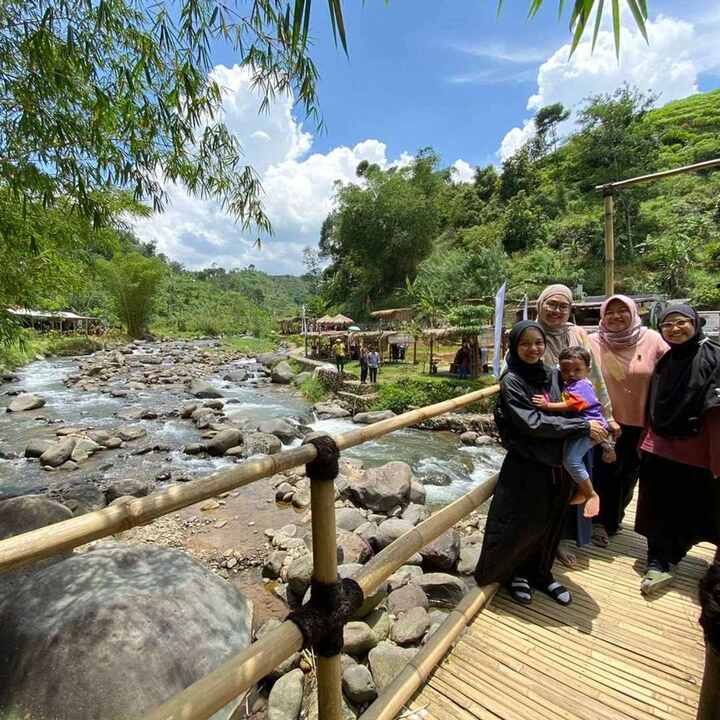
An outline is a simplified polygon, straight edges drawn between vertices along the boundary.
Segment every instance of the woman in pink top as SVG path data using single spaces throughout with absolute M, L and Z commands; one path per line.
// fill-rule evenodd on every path
M 720 544 L 720 393 L 720 347 L 704 336 L 699 315 L 689 305 L 670 306 L 661 317 L 659 325 L 664 339 L 669 343 L 670 349 L 657 364 L 650 386 L 647 410 L 648 428 L 640 446 L 643 454 L 640 471 L 640 489 L 635 529 L 648 539 L 647 569 L 640 588 L 643 593 L 654 592 L 672 582 L 671 566 L 681 561 L 694 544 L 704 541 Z
M 618 532 L 627 506 L 631 500 L 637 483 L 640 460 L 638 447 L 645 422 L 645 411 L 650 382 L 656 363 L 668 349 L 668 345 L 656 331 L 643 327 L 636 304 L 632 299 L 623 295 L 613 295 L 601 305 L 599 333 L 590 336 L 593 355 L 601 370 L 612 405 L 614 417 L 620 426 L 621 432 L 616 442 L 616 462 L 604 463 L 597 450 L 594 465 L 593 483 L 600 498 L 600 513 L 594 523 L 592 540 L 597 546 L 606 547 L 610 537 Z

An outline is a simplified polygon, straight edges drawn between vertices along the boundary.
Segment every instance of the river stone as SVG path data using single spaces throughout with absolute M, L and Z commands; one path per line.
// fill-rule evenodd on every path
M 253 455 L 262 454 L 270 455 L 280 452 L 282 448 L 282 443 L 278 438 L 270 434 L 258 432 L 246 434 L 243 439 L 245 450 L 245 456 L 249 457 Z
M 311 554 L 306 553 L 293 560 L 288 568 L 287 577 L 289 588 L 297 597 L 302 598 L 305 594 L 310 585 L 313 568 L 313 559 Z
M 200 403 L 196 402 L 185 402 L 181 408 L 179 412 L 179 416 L 183 419 L 187 419 L 191 418 L 193 414 L 201 407 Z
M 139 479 L 129 478 L 114 481 L 109 485 L 105 493 L 106 500 L 109 503 L 118 498 L 123 496 L 142 497 L 147 496 L 150 490 L 148 483 Z
M 475 445 L 478 437 L 478 433 L 471 431 L 466 431 L 460 435 L 459 439 L 462 444 L 467 446 L 471 446 Z
M 228 450 L 242 444 L 243 440 L 241 430 L 228 428 L 219 432 L 210 440 L 206 444 L 206 448 L 208 453 L 215 456 L 221 456 Z
M 453 481 L 451 475 L 438 471 L 431 471 L 422 476 L 423 483 L 426 485 L 441 486 L 449 486 Z
M 414 579 L 413 583 L 417 585 L 425 593 L 431 606 L 452 608 L 461 600 L 466 591 L 466 587 L 464 583 L 460 578 L 444 573 L 426 573 L 419 577 Z
M 338 508 L 335 513 L 336 517 L 336 526 L 337 528 L 349 531 L 354 531 L 366 522 L 365 515 L 359 509 L 346 507 L 347 508 Z
M 227 373 L 223 376 L 223 380 L 229 382 L 240 383 L 244 382 L 248 379 L 249 375 L 247 371 L 242 369 L 240 370 L 234 370 Z
M 418 577 L 423 574 L 422 568 L 412 565 L 403 565 L 388 578 L 388 584 L 391 592 L 410 583 L 413 579 Z
M 76 443 L 75 438 L 64 438 L 44 451 L 40 457 L 40 463 L 45 466 L 54 467 L 58 467 L 62 465 L 70 458 Z
M 183 447 L 184 453 L 188 455 L 198 455 L 206 452 L 207 446 L 203 443 L 191 443 Z
M 7 409 L 7 412 L 20 412 L 34 410 L 43 407 L 46 401 L 38 395 L 30 393 L 22 393 L 13 398 Z
M 297 668 L 277 680 L 270 691 L 268 702 L 268 720 L 297 720 L 302 707 L 304 684 L 304 674 L 302 670 Z
M 106 447 L 106 443 L 111 440 L 113 436 L 109 431 L 103 430 L 90 430 L 85 433 L 88 438 L 93 441 L 97 444 Z
M 378 529 L 378 541 L 380 549 L 383 549 L 406 533 L 412 530 L 414 525 L 406 520 L 393 518 L 381 522 Z
M 378 644 L 378 639 L 374 631 L 364 621 L 350 621 L 344 626 L 343 635 L 343 652 L 355 657 L 358 657 L 366 654 Z
M 271 434 L 277 437 L 282 443 L 287 444 L 291 443 L 294 439 L 301 438 L 302 434 L 299 430 L 297 426 L 283 419 L 274 419 L 261 422 L 257 428 L 258 432 L 263 433 Z
M 457 531 L 452 528 L 422 548 L 420 552 L 423 558 L 423 567 L 427 570 L 446 572 L 453 570 L 457 563 L 460 551 L 460 537 Z
M 262 576 L 266 578 L 273 579 L 279 578 L 284 562 L 288 555 L 287 551 L 275 550 L 268 555 L 262 570 Z
M 414 607 L 418 607 L 429 608 L 429 601 L 427 596 L 423 589 L 418 585 L 413 582 L 393 591 L 389 594 L 387 603 L 389 612 L 396 616 Z
M 409 501 L 414 504 L 423 505 L 426 503 L 426 490 L 422 483 L 413 478 L 411 482 L 409 497 Z
M 397 644 L 403 646 L 419 644 L 423 638 L 430 625 L 430 619 L 427 610 L 421 607 L 415 607 L 401 614 L 392 626 L 390 637 Z
M 220 411 L 224 408 L 224 401 L 219 399 L 210 399 L 212 400 L 207 400 L 202 403 L 202 407 L 209 408 L 213 410 Z
M 73 461 L 79 463 L 87 460 L 90 456 L 103 449 L 103 447 L 89 438 L 79 438 L 76 442 L 70 457 Z
M 298 386 L 302 385 L 303 383 L 312 378 L 312 373 L 308 371 L 301 371 L 293 378 L 292 383 L 293 385 Z
M 142 408 L 134 407 L 130 407 L 119 410 L 116 414 L 117 417 L 123 420 L 130 421 L 136 421 L 142 419 L 146 410 Z
M 124 441 L 128 442 L 133 441 L 146 436 L 147 434 L 145 428 L 138 426 L 122 426 L 115 431 L 116 435 Z
M 327 401 L 325 402 L 318 402 L 313 406 L 315 411 L 320 419 L 337 418 L 342 418 L 349 417 L 351 413 L 335 402 Z
M 472 575 L 478 563 L 481 552 L 481 545 L 463 545 L 460 551 L 460 555 L 457 567 L 457 572 L 462 575 Z
M 75 720 L 108 720 L 144 717 L 153 709 L 200 678 L 249 645 L 252 620 L 252 605 L 238 590 L 180 551 L 144 544 L 130 545 L 101 546 L 81 555 L 73 556 L 26 576 L 9 591 L 0 584 L 0 707 L 12 706 L 21 717 L 55 718 L 60 707 L 63 717 Z M 227 720 L 237 707 L 235 702 L 214 715 L 212 720 Z
M 350 478 L 347 488 L 346 493 L 355 505 L 381 513 L 388 513 L 398 506 L 404 506 L 408 503 L 411 479 L 412 475 L 410 466 L 406 463 L 395 461 L 379 467 L 366 470 L 363 474 Z
M 203 399 L 223 398 L 223 393 L 206 381 L 202 380 L 193 380 L 190 385 L 188 392 L 196 398 Z
M 48 449 L 55 444 L 51 439 L 32 438 L 28 443 L 23 454 L 27 458 L 38 458 Z
M 371 672 L 366 666 L 355 664 L 344 670 L 342 677 L 342 685 L 345 696 L 352 702 L 358 704 L 363 704 L 373 701 L 377 696 L 377 690 Z
M 271 374 L 271 379 L 273 383 L 280 384 L 288 384 L 292 382 L 296 374 L 288 362 L 282 361 L 273 367 Z
M 386 610 L 378 608 L 374 610 L 365 617 L 364 620 L 374 631 L 380 641 L 388 639 L 392 624 L 390 616 Z
M 353 416 L 352 421 L 357 424 L 371 424 L 395 417 L 397 415 L 391 410 L 383 410 L 379 411 L 371 411 L 358 413 Z
M 62 486 L 58 491 L 63 504 L 67 506 L 75 516 L 104 508 L 107 503 L 104 493 L 92 482 L 83 480 Z
M 116 449 L 121 447 L 124 441 L 119 437 L 111 437 L 103 444 L 106 449 Z
M 413 525 L 416 525 L 430 517 L 430 511 L 425 505 L 421 505 L 414 503 L 410 503 L 404 510 L 401 516 L 402 520 L 407 521 Z
M 285 353 L 275 352 L 269 352 L 267 353 L 262 353 L 257 355 L 256 360 L 257 363 L 266 367 L 272 367 L 285 360 L 289 356 Z
M 336 534 L 336 538 L 337 546 L 340 551 L 340 558 L 342 563 L 364 563 L 368 561 L 372 555 L 372 551 L 369 545 L 358 535 L 347 530 L 339 529 Z
M 415 655 L 416 650 L 412 648 L 402 648 L 388 641 L 382 641 L 369 652 L 369 665 L 377 688 L 380 692 L 393 681 Z
M 355 533 L 367 542 L 374 552 L 379 552 L 380 548 L 379 533 L 379 526 L 374 522 L 365 522 L 357 528 L 356 527 Z

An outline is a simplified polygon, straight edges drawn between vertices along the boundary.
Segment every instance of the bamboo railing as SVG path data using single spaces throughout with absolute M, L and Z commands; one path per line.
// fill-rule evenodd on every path
M 0 541 L 0 573 L 19 568 L 102 537 L 150 522 L 156 518 L 268 476 L 316 460 L 317 449 L 308 444 L 269 457 L 245 462 L 237 467 L 221 471 L 178 487 L 174 487 Z M 285 621 L 278 627 L 148 714 L 146 720 L 205 720 L 250 688 L 303 646 L 303 635 L 292 621 Z M 388 577 L 424 546 L 444 533 L 491 496 L 497 479 L 493 476 L 406 533 L 371 559 L 354 577 L 366 597 L 372 595 Z M 380 697 L 366 713 L 367 718 L 387 718 L 400 701 L 400 707 L 422 682 L 471 617 L 489 602 L 496 588 L 492 586 L 471 592 L 449 617 L 409 667 Z M 336 582 L 337 576 L 334 483 L 311 481 L 311 492 L 314 580 L 326 583 Z M 495 395 L 499 388 L 494 386 L 422 408 L 336 436 L 333 440 L 340 451 Z M 317 666 L 319 720 L 340 720 L 342 713 L 341 675 L 340 655 L 319 658 Z

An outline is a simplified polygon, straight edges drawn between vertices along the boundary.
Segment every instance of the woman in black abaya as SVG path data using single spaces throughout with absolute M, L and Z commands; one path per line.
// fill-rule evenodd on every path
M 545 393 L 552 402 L 560 399 L 559 376 L 544 365 L 542 359 L 545 352 L 545 334 L 539 323 L 524 321 L 515 325 L 510 333 L 507 369 L 500 379 L 501 390 L 494 416 L 502 442 L 507 451 L 488 516 L 481 555 L 474 575 L 480 586 L 495 582 L 508 583 L 510 593 L 515 601 L 525 604 L 532 602 L 532 586 L 544 592 L 563 605 L 569 605 L 572 599 L 569 591 L 552 577 L 552 567 L 560 538 L 563 517 L 576 486 L 562 468 L 563 443 L 566 438 L 589 433 L 597 442 L 607 436 L 603 426 L 593 421 L 546 414 L 533 405 L 531 397 Z

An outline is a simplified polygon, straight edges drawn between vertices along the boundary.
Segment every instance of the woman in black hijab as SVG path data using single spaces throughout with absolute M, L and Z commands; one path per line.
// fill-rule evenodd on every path
M 659 328 L 670 349 L 657 364 L 651 382 L 648 401 L 648 427 L 641 443 L 640 489 L 635 529 L 648 539 L 647 569 L 640 590 L 648 595 L 672 583 L 672 566 L 682 560 L 693 545 L 703 541 L 720 543 L 720 399 L 720 347 L 703 335 L 701 317 L 687 304 L 668 307 L 660 318 Z
M 502 443 L 507 450 L 488 516 L 481 554 L 474 575 L 480 586 L 495 582 L 508 583 L 511 596 L 518 602 L 528 605 L 532 599 L 531 586 L 545 592 L 562 605 L 569 605 L 572 599 L 568 590 L 553 579 L 551 571 L 560 537 L 564 514 L 574 490 L 574 483 L 562 468 L 563 443 L 566 438 L 590 433 L 597 442 L 607 436 L 601 424 L 580 419 L 542 413 L 531 401 L 533 395 L 546 394 L 552 402 L 561 399 L 558 375 L 543 364 L 545 349 L 545 334 L 539 323 L 524 321 L 515 325 L 510 333 L 507 369 L 500 378 L 501 389 L 495 412 L 495 419 Z

